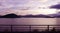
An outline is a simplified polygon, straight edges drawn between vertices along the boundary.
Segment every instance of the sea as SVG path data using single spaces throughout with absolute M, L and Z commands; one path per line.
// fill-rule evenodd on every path
M 60 23 L 60 18 L 0 18 L 0 24 L 5 24 L 10 25 L 8 24 L 17 25 L 15 24 L 22 25 L 59 25 Z

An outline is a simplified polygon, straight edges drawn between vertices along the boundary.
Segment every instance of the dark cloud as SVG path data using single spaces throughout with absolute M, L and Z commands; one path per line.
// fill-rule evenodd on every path
M 56 9 L 60 9 L 60 4 L 58 4 L 50 6 L 50 8 Z

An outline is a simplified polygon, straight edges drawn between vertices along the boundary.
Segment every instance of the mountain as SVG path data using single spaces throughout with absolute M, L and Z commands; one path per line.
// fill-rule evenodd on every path
M 12 14 L 8 14 L 6 15 L 0 17 L 2 18 L 17 18 L 21 17 L 15 14 L 11 13 Z
M 13 13 L 4 15 L 2 17 L 0 14 L 0 18 L 60 18 L 60 12 L 59 12 L 55 14 L 44 15 L 42 14 L 35 15 L 29 14 L 31 15 L 22 15 L 24 16 L 20 15 L 19 16 Z
M 40 14 L 38 15 L 26 15 L 21 17 L 30 18 L 30 17 L 33 18 L 51 18 L 51 17 L 47 15 Z

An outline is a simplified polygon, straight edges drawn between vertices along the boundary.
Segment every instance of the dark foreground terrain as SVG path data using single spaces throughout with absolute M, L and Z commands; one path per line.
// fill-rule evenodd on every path
M 0 33 L 60 33 L 60 25 L 0 25 Z M 52 27 L 52 26 L 55 26 L 55 27 Z M 46 30 L 45 28 L 47 28 Z M 20 26 L 20 27 L 17 27 Z M 40 27 L 37 27 L 40 26 Z M 34 27 L 34 26 L 36 26 Z M 42 26 L 44 26 L 42 27 Z M 4 29 L 4 28 L 6 28 Z M 38 28 L 40 28 L 38 29 Z M 32 29 L 33 28 L 33 29 Z M 34 29 L 35 28 L 35 29 Z M 42 30 L 41 30 L 42 29 Z
M 33 30 L 35 31 L 23 32 L 10 32 L 6 31 L 4 32 L 0 32 L 1 33 L 60 33 L 60 31 L 54 31 L 56 30 L 50 31 L 41 31 Z
M 1 33 L 60 33 L 60 31 L 58 31 L 56 32 L 57 31 L 52 32 L 54 31 L 50 32 L 46 31 L 44 32 L 0 32 Z

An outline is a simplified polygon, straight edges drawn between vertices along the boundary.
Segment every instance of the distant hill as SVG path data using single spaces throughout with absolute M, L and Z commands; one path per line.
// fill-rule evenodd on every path
M 48 15 L 38 14 L 40 15 L 23 15 L 25 16 L 19 15 L 19 16 L 15 14 L 11 13 L 12 14 L 3 15 L 5 16 L 0 16 L 0 18 L 53 18 Z
M 44 15 L 42 14 L 35 15 L 29 14 L 31 15 L 17 15 L 13 13 L 4 15 L 2 17 L 0 14 L 0 18 L 60 18 L 60 12 L 59 12 L 55 14 Z
M 17 18 L 21 17 L 15 14 L 11 13 L 12 14 L 3 15 L 5 16 L 0 16 L 2 18 Z
M 21 17 L 28 18 L 51 18 L 51 17 L 47 15 L 40 14 L 38 15 L 27 15 Z

